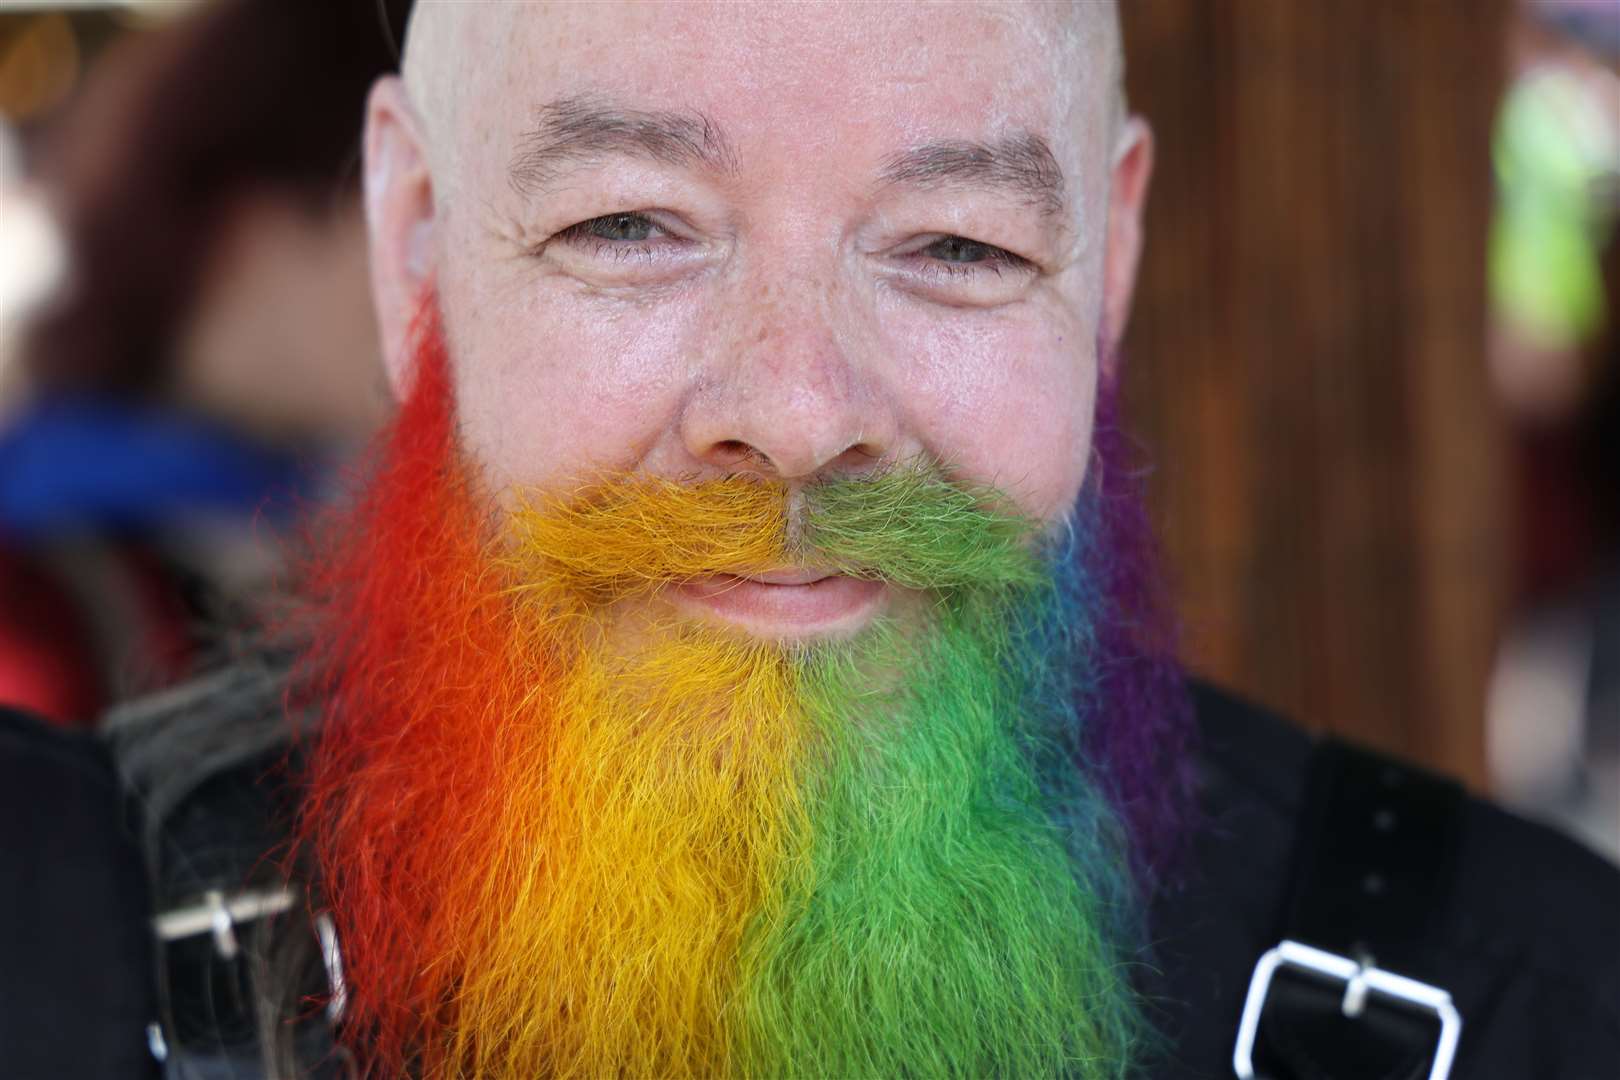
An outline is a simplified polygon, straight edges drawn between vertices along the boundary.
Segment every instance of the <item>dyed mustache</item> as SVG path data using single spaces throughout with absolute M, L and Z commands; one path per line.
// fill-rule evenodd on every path
M 1041 564 L 1033 543 L 1040 525 L 1017 512 L 1007 498 L 995 490 L 953 483 L 937 466 L 911 464 L 865 476 L 826 481 L 803 488 L 796 499 L 788 485 L 741 476 L 687 484 L 655 477 L 628 476 L 602 481 L 564 495 L 536 497 L 513 513 L 512 524 L 520 557 L 533 568 L 594 593 L 626 594 L 707 576 L 760 574 L 792 565 L 852 576 L 887 580 L 912 589 L 943 589 L 967 586 L 1030 586 L 1042 580 Z

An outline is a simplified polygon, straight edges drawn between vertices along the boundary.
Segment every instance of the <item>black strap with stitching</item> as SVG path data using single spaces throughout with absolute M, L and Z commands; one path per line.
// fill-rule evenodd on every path
M 1278 940 L 1293 940 L 1423 981 L 1435 981 L 1427 943 L 1448 909 L 1464 793 L 1456 783 L 1328 737 L 1314 751 L 1286 901 L 1279 919 Z M 1270 1080 L 1420 1080 L 1428 1075 L 1439 1029 L 1436 1019 L 1372 995 L 1362 1015 L 1351 1019 L 1343 1014 L 1344 985 L 1283 969 L 1275 978 L 1262 1016 L 1254 1058 L 1257 1074 Z

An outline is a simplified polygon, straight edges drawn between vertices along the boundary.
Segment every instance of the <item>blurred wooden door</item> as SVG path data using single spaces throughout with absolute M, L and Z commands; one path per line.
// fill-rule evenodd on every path
M 1132 105 L 1155 125 L 1159 149 L 1142 282 L 1127 339 L 1128 407 L 1156 467 L 1150 487 L 1184 611 L 1188 655 L 1196 668 L 1312 727 L 1339 730 L 1479 781 L 1483 774 L 1483 698 L 1502 601 L 1505 447 L 1485 382 L 1485 246 L 1491 194 L 1489 135 L 1501 87 L 1505 0 L 1123 0 Z

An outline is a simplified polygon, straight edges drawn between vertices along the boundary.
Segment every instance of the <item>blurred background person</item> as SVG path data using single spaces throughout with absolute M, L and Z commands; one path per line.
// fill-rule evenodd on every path
M 1511 614 L 1491 679 L 1487 713 L 1489 762 L 1493 786 L 1503 800 L 1565 826 L 1608 855 L 1620 860 L 1620 260 L 1620 5 L 1579 0 L 1546 0 L 1530 6 L 1509 40 L 1510 86 L 1497 122 L 1493 149 L 1497 194 L 1489 263 L 1491 313 L 1490 374 L 1511 422 L 1519 554 Z
M 82 93 L 34 139 L 33 172 L 56 220 L 65 262 L 59 286 L 15 342 L 0 430 L 0 699 L 66 723 L 87 723 L 113 700 L 162 687 L 194 671 L 217 629 L 251 610 L 276 572 L 278 540 L 301 504 L 321 494 L 324 477 L 384 416 L 355 167 L 363 102 L 371 81 L 394 62 L 386 29 L 372 0 L 215 0 L 160 28 L 130 33 L 96 60 Z

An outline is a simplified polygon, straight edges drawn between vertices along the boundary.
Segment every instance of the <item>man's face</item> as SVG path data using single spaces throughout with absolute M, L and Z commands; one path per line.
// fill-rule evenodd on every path
M 1127 837 L 1087 761 L 1109 760 L 1107 663 L 1116 587 L 1131 584 L 1101 491 L 1057 546 L 1032 538 L 1069 513 L 1085 477 L 1107 330 L 1123 323 L 1149 154 L 1141 127 L 1115 125 L 1103 5 L 779 5 L 442 3 L 417 10 L 405 75 L 373 93 L 367 143 L 367 195 L 385 352 L 405 405 L 381 444 L 376 471 L 310 579 L 322 720 L 303 826 L 344 941 L 349 1037 L 385 1074 L 414 1059 L 431 1075 L 792 1075 L 812 1064 L 829 1075 L 1121 1075 L 1141 1019 L 1124 972 Z M 1117 713 L 1144 740 L 1164 729 L 1138 703 Z M 512 510 L 491 545 L 489 494 Z
M 428 5 L 413 26 L 407 84 L 385 83 L 373 98 L 367 158 L 375 276 L 395 385 L 409 382 L 407 324 L 418 297 L 436 288 L 452 356 L 462 443 L 496 492 L 554 489 L 613 472 L 702 479 L 744 471 L 799 484 L 921 457 L 945 463 L 960 480 L 1001 488 L 1030 516 L 1055 521 L 1072 505 L 1087 468 L 1103 326 L 1123 321 L 1148 155 L 1142 128 L 1116 124 L 1108 60 L 1085 13 L 1050 4 L 845 5 L 542 4 Z M 710 590 L 676 588 L 666 600 L 773 637 L 857 629 L 894 600 L 887 585 L 789 577 Z

